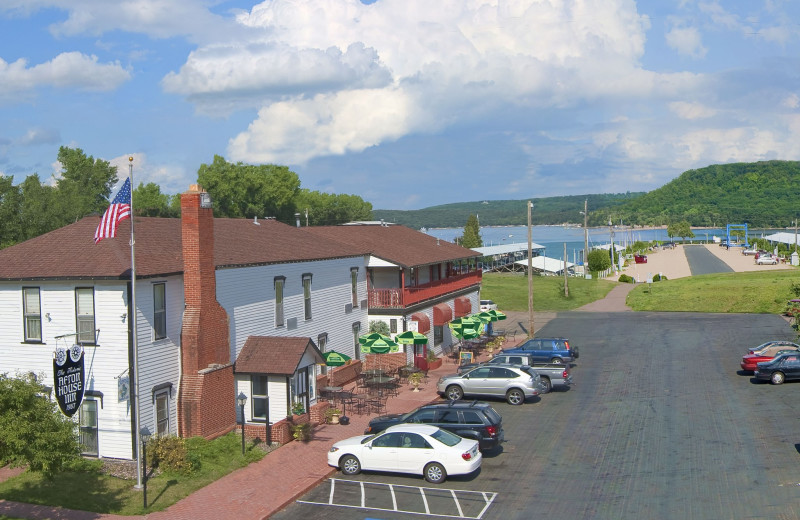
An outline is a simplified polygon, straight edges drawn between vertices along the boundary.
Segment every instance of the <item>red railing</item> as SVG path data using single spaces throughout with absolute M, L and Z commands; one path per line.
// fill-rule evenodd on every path
M 481 283 L 482 277 L 482 271 L 473 271 L 433 282 L 413 287 L 400 288 L 372 289 L 368 290 L 368 302 L 369 308 L 403 308 L 425 300 L 431 299 Z

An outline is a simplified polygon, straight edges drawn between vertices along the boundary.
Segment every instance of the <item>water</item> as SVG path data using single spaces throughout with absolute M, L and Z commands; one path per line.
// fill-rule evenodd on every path
M 580 263 L 582 258 L 584 245 L 584 228 L 556 226 L 531 226 L 532 243 L 545 246 L 544 256 L 563 260 L 565 242 L 567 247 L 567 262 Z M 522 249 L 527 249 L 527 226 L 514 226 L 512 227 L 482 227 L 480 231 L 484 246 L 508 244 L 523 244 Z M 623 246 L 638 241 L 669 241 L 666 228 L 630 229 L 615 228 L 613 242 Z M 590 251 L 593 247 L 611 243 L 611 231 L 608 227 L 588 228 L 588 241 Z M 427 230 L 426 234 L 452 242 L 463 233 L 463 228 L 437 228 Z M 726 236 L 726 228 L 710 228 L 708 229 L 693 229 L 695 236 L 694 241 L 711 241 L 715 235 L 721 238 Z M 748 236 L 756 236 L 751 231 Z

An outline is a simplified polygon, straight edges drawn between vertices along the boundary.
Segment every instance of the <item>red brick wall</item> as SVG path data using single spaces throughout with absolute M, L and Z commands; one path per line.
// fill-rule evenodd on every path
M 293 440 L 292 431 L 292 426 L 296 424 L 311 423 L 313 427 L 324 422 L 326 418 L 324 413 L 331 405 L 327 402 L 320 402 L 311 407 L 310 413 L 292 416 L 292 420 L 283 419 L 272 424 L 270 428 L 271 430 L 271 442 L 274 443 L 284 444 Z M 266 424 L 259 424 L 251 423 L 245 425 L 245 437 L 250 440 L 256 440 L 260 442 L 266 442 Z M 236 431 L 241 435 L 241 424 L 236 425 Z
M 178 418 L 180 427 L 180 435 L 184 437 L 199 436 L 209 439 L 217 437 L 233 430 L 236 422 L 234 373 L 232 364 L 221 368 L 211 370 L 196 374 L 183 373 L 179 394 Z
M 363 366 L 361 361 L 353 361 L 351 364 L 338 367 L 329 367 L 328 371 L 328 375 L 321 375 L 316 377 L 317 388 L 328 386 L 344 386 L 356 380 L 362 370 Z
M 406 355 L 403 351 L 398 353 L 378 354 L 370 354 L 366 355 L 365 364 L 365 370 L 376 369 L 381 369 L 388 372 L 398 369 L 399 367 L 407 365 Z

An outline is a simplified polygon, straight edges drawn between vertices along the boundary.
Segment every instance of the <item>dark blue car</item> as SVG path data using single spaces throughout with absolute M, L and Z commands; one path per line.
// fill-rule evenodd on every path
M 546 363 L 559 364 L 571 362 L 579 357 L 578 348 L 571 346 L 566 338 L 532 338 L 514 348 L 504 350 L 503 354 L 526 354 L 533 357 L 534 363 Z

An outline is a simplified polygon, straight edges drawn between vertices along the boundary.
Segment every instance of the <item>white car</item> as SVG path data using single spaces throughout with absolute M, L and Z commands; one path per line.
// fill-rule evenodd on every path
M 497 310 L 497 305 L 491 300 L 480 300 L 480 305 L 479 309 L 481 313 L 482 312 L 490 310 Z
M 755 261 L 757 265 L 762 265 L 766 264 L 773 265 L 777 265 L 778 261 L 778 257 L 767 253 L 763 253 Z
M 450 432 L 431 425 L 421 424 L 398 424 L 374 435 L 360 435 L 334 443 L 328 454 L 328 465 L 339 468 L 344 475 L 354 475 L 363 470 L 384 471 L 423 475 L 427 481 L 436 484 L 444 482 L 448 475 L 470 474 L 481 466 L 482 458 L 477 440 L 463 438 Z

